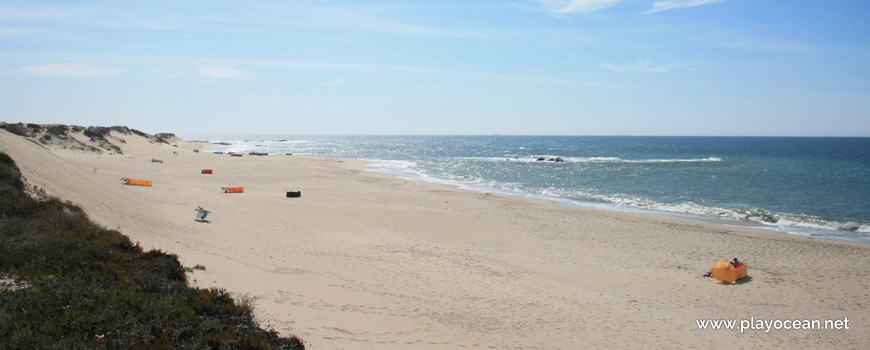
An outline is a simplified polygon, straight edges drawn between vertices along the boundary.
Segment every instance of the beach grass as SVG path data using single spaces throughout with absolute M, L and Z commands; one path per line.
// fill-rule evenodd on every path
M 236 300 L 224 289 L 201 289 L 188 286 L 186 274 L 176 255 L 155 250 L 145 251 L 119 232 L 101 227 L 91 222 L 81 209 L 68 202 L 45 196 L 30 197 L 13 159 L 0 152 L 0 280 L 0 348 L 98 348 L 283 349 L 305 349 L 302 341 L 295 337 L 279 337 L 276 331 L 262 329 L 254 318 L 251 299 Z

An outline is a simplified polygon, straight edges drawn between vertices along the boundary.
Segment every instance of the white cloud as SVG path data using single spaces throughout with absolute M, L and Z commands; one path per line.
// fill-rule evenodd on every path
M 35 76 L 60 77 L 83 78 L 107 78 L 115 75 L 121 70 L 113 67 L 104 67 L 87 64 L 73 63 L 66 63 L 64 64 L 30 65 L 21 67 L 21 70 L 28 74 Z
M 335 79 L 329 82 L 325 82 L 318 85 L 322 86 L 334 86 L 343 83 L 343 79 L 339 78 L 335 78 Z
M 0 38 L 9 37 L 19 35 L 35 35 L 35 30 L 30 28 L 10 27 L 0 27 Z
M 180 73 L 174 72 L 158 69 L 151 69 L 150 72 L 159 76 L 160 78 L 165 79 L 171 79 L 180 77 L 183 75 Z
M 541 0 L 543 7 L 552 13 L 557 14 L 587 13 L 603 9 L 612 6 L 621 1 L 622 0 Z
M 678 8 L 682 8 L 691 7 L 715 3 L 720 2 L 725 0 L 667 0 L 663 1 L 655 1 L 653 4 L 653 8 L 646 13 L 652 13 Z
M 638 59 L 635 65 L 627 65 L 605 64 L 601 64 L 602 67 L 614 70 L 621 73 L 627 71 L 637 70 L 649 73 L 663 73 L 668 71 L 670 69 L 664 65 L 653 65 L 652 61 L 648 59 Z
M 246 72 L 236 69 L 227 67 L 209 66 L 203 66 L 199 68 L 198 73 L 200 75 L 208 78 L 219 79 L 252 79 L 251 75 Z

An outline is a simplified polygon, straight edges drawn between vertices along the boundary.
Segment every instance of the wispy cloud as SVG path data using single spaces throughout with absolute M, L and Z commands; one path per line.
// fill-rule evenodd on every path
M 602 67 L 614 70 L 620 73 L 627 71 L 639 70 L 648 73 L 663 73 L 668 71 L 670 69 L 665 65 L 653 65 L 652 61 L 648 59 L 638 59 L 636 64 L 628 65 L 620 65 L 607 63 L 605 64 L 601 64 Z
M 108 78 L 116 75 L 121 70 L 113 67 L 107 67 L 76 63 L 66 63 L 62 64 L 29 65 L 21 67 L 21 70 L 28 74 L 35 76 L 58 77 L 81 78 Z
M 667 0 L 663 1 L 655 1 L 653 4 L 653 8 L 645 13 L 654 13 L 671 9 L 691 7 L 715 3 L 720 2 L 725 0 Z
M 362 12 L 350 13 L 337 14 L 341 20 L 328 20 L 315 25 L 345 26 L 365 30 L 376 31 L 400 34 L 459 39 L 486 39 L 491 38 L 491 35 L 485 33 L 470 31 L 465 31 L 419 25 L 396 21 L 381 17 L 379 15 Z
M 10 20 L 18 22 L 81 25 L 116 28 L 155 30 L 177 30 L 185 27 L 183 19 L 166 14 L 158 19 L 144 19 L 143 12 L 133 9 L 110 5 L 65 5 L 27 4 L 26 2 L 18 7 L 0 7 L 0 20 Z
M 252 76 L 246 72 L 233 68 L 226 67 L 212 66 L 203 66 L 199 68 L 198 73 L 201 76 L 214 79 L 251 79 Z
M 724 40 L 719 43 L 719 46 L 730 48 L 758 51 L 782 53 L 809 52 L 816 49 L 810 45 L 796 41 L 789 40 L 771 39 L 748 36 L 744 38 L 737 38 L 730 40 Z
M 541 0 L 542 6 L 547 10 L 554 14 L 563 14 L 586 13 L 595 11 L 610 7 L 621 1 L 622 0 Z
M 326 87 L 331 86 L 335 86 L 340 84 L 344 82 L 343 79 L 339 78 L 335 78 L 335 79 L 329 82 L 320 83 L 319 85 L 322 86 Z
M 365 2 L 356 5 L 352 4 L 330 5 L 324 2 L 291 2 L 277 9 L 272 5 L 255 2 L 246 2 L 239 12 L 253 15 L 233 20 L 257 28 L 267 24 L 269 27 L 290 25 L 295 27 L 320 28 L 328 27 L 426 37 L 458 39 L 489 39 L 495 37 L 490 33 L 456 28 L 440 25 L 431 21 L 421 20 L 426 17 L 408 16 L 416 11 L 426 11 L 430 6 L 383 4 L 378 5 L 373 2 Z M 435 6 L 450 6 L 439 3 Z M 407 19 L 415 18 L 414 22 Z M 267 12 L 271 15 L 262 15 Z
M 160 78 L 165 79 L 171 79 L 181 77 L 182 75 L 181 73 L 169 71 L 161 69 L 151 69 L 150 72 L 159 76 Z
M 151 56 L 141 55 L 114 55 L 90 54 L 84 56 L 91 60 L 110 64 L 143 65 L 166 67 L 177 67 L 176 71 L 194 70 L 199 78 L 198 85 L 208 85 L 215 84 L 217 79 L 228 79 L 208 76 L 204 74 L 210 72 L 205 67 L 215 68 L 245 66 L 253 69 L 277 72 L 273 68 L 277 67 L 284 71 L 288 68 L 308 71 L 315 70 L 329 72 L 337 76 L 346 72 L 386 72 L 398 74 L 413 74 L 416 78 L 420 73 L 436 79 L 489 81 L 498 83 L 511 82 L 569 86 L 618 88 L 623 89 L 640 89 L 641 87 L 559 77 L 543 77 L 536 75 L 504 74 L 506 73 L 465 70 L 433 66 L 416 66 L 358 62 L 360 63 L 317 61 L 268 60 L 263 59 L 235 58 Z M 241 76 L 253 79 L 252 75 L 236 69 L 230 70 L 240 72 Z M 191 78 L 186 73 L 180 76 Z M 217 70 L 226 71 L 226 68 L 222 68 Z M 342 84 L 347 82 L 342 79 Z M 173 71 L 167 68 L 167 72 Z
M 32 28 L 12 27 L 0 27 L 0 38 L 9 37 L 19 35 L 35 35 L 36 30 Z

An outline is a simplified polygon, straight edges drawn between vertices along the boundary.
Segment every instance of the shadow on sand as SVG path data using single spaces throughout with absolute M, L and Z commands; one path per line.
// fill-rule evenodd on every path
M 751 282 L 752 281 L 752 277 L 750 276 L 746 276 L 746 277 L 739 279 L 732 284 L 733 283 L 720 283 L 723 285 L 739 285 Z

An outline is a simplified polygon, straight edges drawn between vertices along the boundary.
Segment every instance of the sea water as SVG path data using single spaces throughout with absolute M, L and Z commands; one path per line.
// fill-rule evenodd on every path
M 870 138 L 728 137 L 530 136 L 201 136 L 194 139 L 230 143 L 214 146 L 215 151 L 255 152 L 364 159 L 373 170 L 391 173 L 407 179 L 441 182 L 472 190 L 552 199 L 565 204 L 608 209 L 664 213 L 730 225 L 750 225 L 786 233 L 870 243 Z

